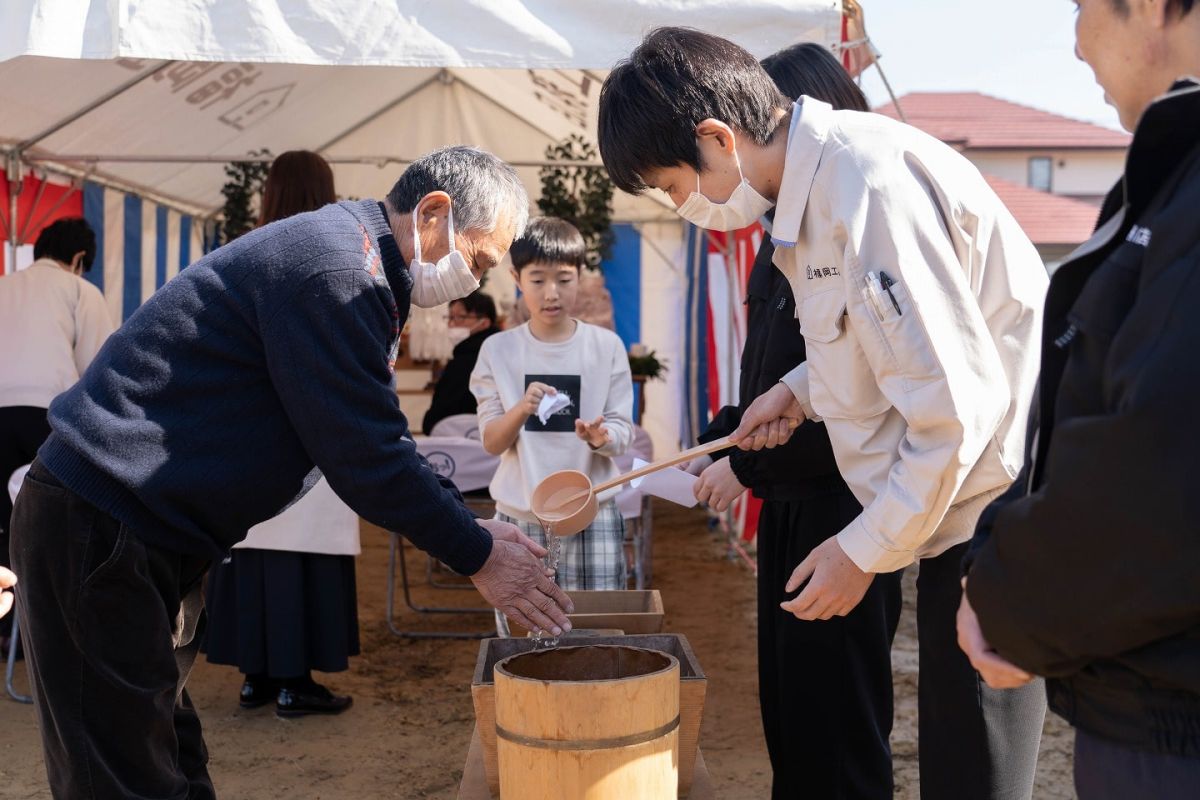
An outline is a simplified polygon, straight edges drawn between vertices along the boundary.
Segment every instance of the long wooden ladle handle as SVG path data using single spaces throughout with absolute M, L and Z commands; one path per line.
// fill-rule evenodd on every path
M 733 446 L 728 437 L 723 437 L 706 444 L 684 451 L 665 459 L 644 466 L 617 477 L 594 487 L 592 491 L 597 494 L 668 467 L 674 466 L 701 456 L 707 455 Z

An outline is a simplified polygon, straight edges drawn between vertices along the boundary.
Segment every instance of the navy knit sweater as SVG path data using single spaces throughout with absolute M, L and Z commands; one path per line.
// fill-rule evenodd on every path
M 220 557 L 245 536 L 248 528 L 279 513 L 324 474 L 335 492 L 366 520 L 406 535 L 412 542 L 465 575 L 478 571 L 491 552 L 491 538 L 476 522 L 448 481 L 440 480 L 414 448 L 393 387 L 391 359 L 410 301 L 411 280 L 380 204 L 364 201 L 335 204 L 260 228 L 202 258 L 155 294 L 108 340 L 79 384 L 53 401 L 49 415 L 53 433 L 39 453 L 40 460 L 66 487 L 125 524 L 148 542 L 171 551 Z

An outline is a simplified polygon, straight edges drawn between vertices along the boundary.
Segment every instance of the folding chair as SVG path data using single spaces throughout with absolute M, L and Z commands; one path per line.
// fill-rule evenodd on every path
M 6 660 L 5 687 L 7 694 L 15 701 L 30 705 L 33 701 L 31 696 L 21 694 L 14 688 L 14 680 L 16 657 L 19 646 L 20 637 L 19 616 L 15 604 L 10 612 L 12 616 L 12 632 Z M 9 479 L 7 487 L 10 498 L 14 503 L 29 466 L 27 465 L 17 469 Z
M 485 452 L 480 441 L 460 436 L 415 437 L 417 448 L 439 475 L 449 478 L 464 495 L 468 506 L 480 513 L 490 506 L 490 498 L 468 495 L 487 488 L 500 459 Z M 405 553 L 406 543 L 400 533 L 390 532 L 386 619 L 389 629 L 395 635 L 407 638 L 481 639 L 493 636 L 495 631 L 463 632 L 444 630 L 420 631 L 401 629 L 397 623 L 396 604 L 396 568 L 399 564 L 401 590 L 405 605 L 416 614 L 423 616 L 493 614 L 493 608 L 418 605 L 413 601 Z M 470 585 L 439 582 L 433 579 L 433 560 L 429 559 L 426 568 L 426 580 L 432 587 L 444 589 L 474 588 Z

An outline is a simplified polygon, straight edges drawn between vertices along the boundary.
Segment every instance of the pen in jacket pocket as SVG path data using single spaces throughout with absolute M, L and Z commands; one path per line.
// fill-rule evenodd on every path
M 898 315 L 902 315 L 901 309 L 891 289 L 895 282 L 886 273 L 880 270 L 879 275 L 881 285 L 887 293 Z

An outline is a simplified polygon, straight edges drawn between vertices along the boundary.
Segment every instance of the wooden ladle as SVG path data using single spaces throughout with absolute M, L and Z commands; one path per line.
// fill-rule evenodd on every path
M 597 496 L 603 492 L 655 472 L 732 446 L 728 437 L 724 437 L 636 469 L 593 487 L 588 476 L 579 471 L 567 470 L 556 472 L 541 481 L 531 496 L 531 510 L 549 533 L 559 536 L 569 536 L 581 532 L 594 520 L 598 512 Z

